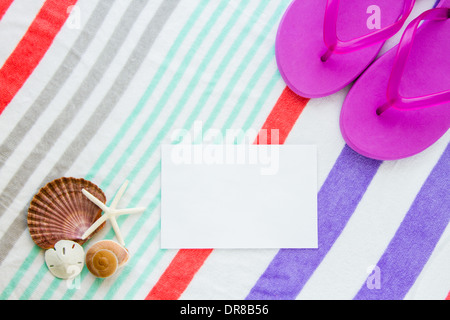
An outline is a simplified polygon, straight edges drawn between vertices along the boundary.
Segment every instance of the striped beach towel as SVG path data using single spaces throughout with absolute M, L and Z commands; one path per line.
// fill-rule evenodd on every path
M 383 162 L 362 157 L 345 145 L 339 130 L 339 112 L 348 88 L 329 97 L 309 100 L 296 95 L 286 87 L 277 69 L 274 52 L 274 44 L 278 24 L 290 0 L 0 0 L 0 9 L 0 226 L 0 299 L 440 299 L 450 299 L 450 137 L 449 132 L 425 152 L 407 159 Z M 318 148 L 318 211 L 319 249 L 209 250 L 160 250 L 160 143 L 171 143 L 171 133 L 176 129 L 191 130 L 196 121 L 201 121 L 204 130 L 217 129 L 223 132 L 230 128 L 246 130 L 278 129 L 280 144 L 316 144 Z M 97 279 L 84 268 L 80 276 L 72 281 L 57 280 L 50 274 L 44 261 L 44 251 L 34 244 L 28 232 L 26 218 L 30 200 L 43 185 L 62 176 L 82 177 L 99 185 L 110 200 L 126 179 L 130 184 L 120 203 L 122 207 L 146 206 L 144 214 L 120 217 L 118 221 L 131 257 L 127 265 L 111 278 Z M 435 0 L 418 0 L 410 19 L 434 5 Z M 115 239 L 114 230 L 107 224 L 92 240 Z M 399 41 L 398 35 L 386 43 L 382 53 Z

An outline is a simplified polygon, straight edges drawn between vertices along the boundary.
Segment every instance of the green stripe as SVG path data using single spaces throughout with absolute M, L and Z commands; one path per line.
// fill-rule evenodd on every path
M 159 144 L 168 131 L 163 129 L 158 134 L 157 138 L 152 143 L 152 144 L 145 154 L 141 159 L 140 163 L 144 162 L 140 165 L 135 165 L 135 172 L 139 172 L 140 168 L 145 164 L 147 160 L 159 146 Z M 241 32 L 240 35 L 232 47 L 229 53 L 225 55 L 226 59 L 222 62 L 223 69 L 231 61 L 233 54 L 237 52 L 238 47 L 249 33 L 249 32 Z M 261 2 L 260 5 L 254 13 L 253 19 L 250 20 L 245 29 L 250 32 L 251 27 L 254 22 L 253 20 L 257 20 L 264 9 L 267 3 Z M 160 161 L 157 166 L 153 170 L 149 178 L 143 185 L 150 187 L 159 175 L 160 171 Z M 129 233 L 137 234 L 142 225 L 139 220 L 134 226 L 132 231 Z M 222 42 L 221 37 L 219 35 L 217 43 L 211 50 L 215 50 Z M 176 120 L 169 118 L 165 126 L 171 125 Z M 124 281 L 126 274 L 123 278 L 122 276 L 114 283 Z M 147 190 L 142 188 L 139 192 L 143 196 Z M 222 74 L 222 68 L 219 68 L 216 73 L 218 75 Z M 228 31 L 229 25 L 223 29 L 223 32 Z M 178 112 L 174 112 L 171 116 L 174 117 L 178 115 Z M 110 292 L 116 292 L 112 289 L 108 292 L 108 296 L 111 296 Z M 180 106 L 186 102 L 182 98 Z M 207 88 L 203 94 L 210 92 Z M 200 108 L 196 108 L 198 113 L 202 110 Z M 189 123 L 185 125 L 185 129 L 188 129 Z M 152 231 L 156 229 L 159 233 L 159 225 Z M 188 86 L 187 92 L 189 92 L 191 86 Z M 148 242 L 144 242 L 145 246 L 148 246 Z M 139 194 L 137 201 L 142 197 Z M 135 178 L 131 174 L 130 179 Z M 138 251 L 138 254 L 142 255 L 143 253 Z M 210 62 L 209 61 L 204 63 L 205 65 Z M 198 105 L 202 106 L 205 104 L 198 104 Z M 231 23 L 235 23 L 232 20 Z M 213 81 L 209 83 L 215 83 Z M 191 119 L 195 119 L 193 116 Z
M 54 292 L 62 282 L 63 280 L 55 278 L 47 289 L 44 293 L 40 299 L 43 300 L 50 300 Z M 80 275 L 80 284 L 82 280 L 89 272 L 88 272 L 86 267 L 84 266 L 82 271 Z M 77 288 L 73 288 L 72 291 L 78 290 Z
M 259 113 L 278 82 L 282 80 L 277 69 L 274 74 L 269 81 L 265 87 L 260 97 L 245 122 L 243 128 L 244 131 L 251 127 L 255 120 L 257 115 Z M 145 282 L 147 278 L 153 271 L 161 259 L 164 254 L 165 250 L 158 250 L 157 252 L 145 269 L 143 271 L 133 286 L 126 295 L 126 299 L 133 299 L 139 290 Z M 148 247 L 148 245 L 145 241 L 140 245 L 143 246 Z M 129 233 L 134 233 L 140 230 L 133 230 Z M 136 223 L 135 227 L 138 225 Z
M 91 286 L 91 288 L 93 287 L 98 288 L 100 287 L 105 279 L 99 278 L 95 278 Z M 86 300 L 92 300 L 95 293 L 95 291 L 91 292 L 90 290 L 87 291 L 83 299 Z M 71 296 L 76 292 L 72 291 L 67 291 L 65 295 L 63 296 L 62 300 L 67 300 L 71 298 Z
M 245 122 L 243 128 L 244 131 L 252 126 L 255 120 L 257 115 L 259 113 L 278 82 L 282 80 L 278 71 L 277 69 L 269 81 L 266 85 L 260 97 L 255 104 L 255 106 L 252 110 Z M 136 292 L 144 282 L 146 277 L 150 272 L 143 272 L 140 277 L 136 282 L 136 283 L 127 295 L 129 298 L 135 296 L 130 292 Z M 127 242 L 130 242 L 139 231 L 140 227 L 145 220 L 145 217 L 142 221 L 138 221 L 130 231 L 130 238 L 126 238 Z M 151 266 L 156 266 L 157 261 L 161 260 L 159 256 L 160 252 L 158 252 L 155 257 L 150 263 L 148 267 L 144 270 L 148 271 L 152 270 Z M 160 197 L 160 193 L 158 193 L 157 197 L 153 199 L 154 205 L 159 204 Z M 141 247 L 144 246 L 144 250 L 148 246 L 148 242 L 144 241 L 141 245 Z M 228 127 L 224 126 L 222 130 L 224 130 Z M 160 167 L 158 165 L 155 169 Z M 153 229 L 151 232 L 153 233 Z
M 127 27 L 124 29 L 129 29 L 130 25 L 130 20 L 131 22 L 131 26 L 135 20 L 136 19 L 129 19 L 131 18 L 130 14 L 135 15 L 134 13 L 139 13 L 138 11 L 134 10 L 129 11 L 131 10 L 128 9 L 133 8 L 133 5 L 130 5 L 127 9 L 127 10 L 126 14 L 122 17 L 121 16 L 120 22 L 115 28 L 114 32 L 118 32 L 119 36 L 121 34 L 120 30 L 124 31 L 119 27 Z M 167 16 L 168 15 L 164 14 L 160 16 L 153 17 L 149 23 L 148 27 L 153 26 L 158 28 L 156 30 L 155 28 L 155 33 L 151 32 L 145 34 L 155 35 L 160 32 L 160 26 L 162 27 L 167 19 Z M 167 7 L 166 5 L 162 5 L 158 7 L 158 13 L 161 13 L 160 10 L 170 8 L 166 13 L 170 14 L 173 10 L 175 8 L 174 5 L 176 6 L 176 2 L 169 2 L 173 4 L 171 4 Z M 9 288 L 14 287 L 19 283 L 15 279 L 10 279 L 13 280 L 10 285 L 9 283 L 8 286 Z M 33 262 L 32 260 L 27 263 L 29 264 L 24 266 L 25 271 L 27 271 L 30 267 Z M 145 39 L 144 43 L 140 43 L 146 45 L 150 38 L 146 37 L 142 37 L 140 41 L 144 39 Z M 114 43 L 113 39 L 109 39 L 110 44 Z M 35 275 L 36 280 L 37 279 L 41 277 L 40 275 Z M 17 276 L 15 275 L 12 277 L 14 278 Z M 34 284 L 34 281 L 30 282 Z M 145 1 L 142 3 L 146 3 Z M 129 69 L 125 69 L 123 70 L 127 70 Z M 99 61 L 96 62 L 99 63 Z M 21 272 L 23 271 L 22 269 Z
M 277 68 L 276 70 L 268 83 L 262 92 L 260 97 L 255 105 L 254 109 L 251 112 L 249 116 L 243 125 L 242 128 L 244 132 L 249 129 L 256 119 L 256 117 L 259 113 L 260 112 L 262 107 L 267 100 L 270 94 L 278 82 L 280 81 L 283 83 L 279 72 Z M 240 143 L 240 141 L 237 142 Z
M 106 188 L 111 182 L 119 170 L 125 164 L 127 159 L 139 144 L 144 136 L 156 119 L 156 114 L 160 112 L 167 103 L 170 97 L 177 87 L 179 82 L 197 51 L 208 35 L 212 28 L 226 8 L 228 1 L 223 0 L 215 10 L 192 45 L 190 49 L 184 58 L 180 68 L 172 79 L 167 89 L 157 104 L 155 110 L 146 122 L 124 154 L 115 165 L 106 179 L 102 182 L 101 187 Z M 204 60 L 204 61 L 194 77 L 191 81 L 187 89 L 172 113 L 173 123 L 186 103 L 201 77 L 202 74 L 214 56 L 215 51 L 210 50 Z M 127 178 L 129 181 L 133 181 L 155 150 L 160 145 L 154 141 L 156 140 L 160 141 L 170 125 L 169 121 L 167 121 L 164 128 L 159 132 L 157 137 L 146 151 Z M 131 206 L 140 201 L 145 194 L 145 188 L 141 188 L 129 205 Z M 216 39 L 214 43 L 214 47 L 218 48 L 222 42 L 227 33 L 223 32 Z M 93 285 L 88 291 L 88 295 L 85 296 L 86 299 L 93 295 L 98 288 Z M 135 226 L 142 227 L 142 221 L 147 218 L 147 214 L 143 213 Z M 152 95 L 148 92 L 155 90 L 150 86 L 144 95 L 149 98 Z M 227 27 L 231 27 L 237 18 L 233 15 Z M 111 228 L 105 238 L 112 238 L 114 234 Z M 194 16 L 190 27 L 194 24 L 198 17 Z M 157 177 L 157 171 L 150 175 L 151 180 L 152 176 Z M 114 282 L 118 285 L 122 276 Z M 133 237 L 137 232 L 128 233 Z M 133 261 L 129 261 L 127 266 L 131 266 Z M 124 269 L 121 274 L 127 274 Z M 142 104 L 147 102 L 141 99 Z M 123 224 L 124 219 L 118 223 Z M 197 12 L 197 16 L 202 12 Z M 144 184 L 150 186 L 149 184 Z
M 147 190 L 152 184 L 159 175 L 160 162 L 153 170 L 146 182 L 143 185 L 148 187 L 141 188 L 134 198 L 129 203 L 138 203 L 145 194 Z M 164 130 L 163 133 L 160 132 L 150 148 L 147 150 L 146 155 L 140 159 L 146 159 L 151 156 L 151 155 L 159 145 L 159 140 L 163 139 Z M 107 297 L 111 297 L 116 292 L 116 288 L 123 282 L 127 275 L 126 270 L 123 271 L 118 279 L 116 279 L 114 287 L 109 290 Z M 138 233 L 144 222 L 147 217 L 147 214 L 144 214 L 135 224 L 130 232 L 133 237 Z M 131 267 L 127 270 L 132 270 L 135 263 L 133 261 L 137 262 L 145 250 L 140 249 L 136 254 L 135 259 L 129 262 L 128 266 Z M 255 17 L 258 17 L 260 14 L 260 10 L 263 10 L 265 4 L 261 3 L 260 9 L 255 12 Z M 151 234 L 154 234 L 155 231 L 159 233 L 159 224 L 157 227 L 152 230 Z M 139 162 L 143 162 L 142 165 L 135 166 L 135 168 L 141 168 L 145 164 L 147 160 Z M 143 243 L 144 247 L 148 247 L 149 241 L 148 240 Z M 107 235 L 112 237 L 114 235 L 112 231 Z M 231 61 L 231 55 L 226 55 L 230 59 Z M 131 180 L 134 178 L 131 174 L 130 179 Z M 178 115 L 174 111 L 173 115 Z M 127 243 L 129 243 L 129 239 L 126 239 Z M 190 86 L 186 89 L 189 90 Z M 167 122 L 173 122 L 173 120 Z M 183 104 L 183 99 L 181 101 Z M 218 41 L 219 44 L 221 41 Z
M 137 252 L 133 260 L 128 264 L 125 267 L 121 272 L 119 279 L 112 284 L 104 298 L 105 299 L 112 299 L 114 295 L 120 288 L 125 280 L 127 279 L 131 272 L 135 272 L 137 263 L 141 258 L 144 253 L 146 248 L 148 248 L 148 244 L 153 242 L 155 238 L 159 235 L 158 228 L 153 228 L 153 230 L 149 232 L 147 236 L 141 244 L 137 251 Z M 166 251 L 158 249 L 156 253 L 162 256 Z M 154 265 L 154 262 L 150 264 Z
M 139 173 L 148 160 L 159 147 L 160 143 L 169 132 L 172 126 L 187 103 L 198 84 L 204 72 L 213 59 L 227 35 L 229 30 L 235 22 L 240 14 L 238 9 L 231 17 L 226 26 L 222 30 L 207 53 L 202 63 L 198 68 L 193 78 L 192 78 L 182 96 L 176 105 L 162 128 L 138 162 L 129 175 L 129 179 L 133 180 Z M 176 74 L 168 88 L 159 102 L 156 108 L 162 108 L 166 106 L 172 94 L 178 85 L 178 83 L 190 62 L 195 55 L 200 45 L 205 39 L 227 5 L 230 1 L 223 0 L 217 8 L 211 18 L 207 23 L 186 56 L 181 65 L 181 72 Z M 137 145 L 141 139 L 135 144 Z M 245 1 L 242 5 L 245 6 Z
M 260 35 L 267 35 L 270 29 L 272 29 L 275 23 L 279 21 L 280 16 L 285 9 L 284 3 L 280 4 L 275 12 L 271 17 L 268 22 L 264 27 L 256 42 L 247 53 L 236 70 L 228 84 L 226 88 L 223 92 L 218 102 L 203 125 L 203 130 L 206 131 L 211 128 L 218 115 L 219 115 L 224 106 L 225 103 L 231 94 L 234 88 L 238 83 L 239 79 L 246 70 L 247 65 L 248 66 L 262 44 L 265 37 Z M 197 143 L 201 141 L 202 137 L 198 137 L 195 141 Z M 246 90 L 251 89 L 247 87 Z M 271 54 L 273 57 L 273 52 Z
M 169 58 L 172 59 L 188 34 L 204 10 L 209 1 L 203 0 L 197 7 L 185 25 L 169 51 L 165 61 L 158 71 L 160 72 L 152 81 L 150 86 L 154 86 L 161 78 L 166 70 L 162 67 L 164 66 L 167 68 L 170 64 Z M 91 169 L 89 173 L 87 174 L 86 179 L 92 179 L 103 163 L 113 151 L 115 146 L 120 142 L 120 139 L 126 132 L 130 128 L 138 113 L 137 109 L 144 107 L 145 103 L 143 102 L 146 96 L 146 93 L 141 99 L 142 103 L 137 106 L 133 111 L 131 118 L 127 119 L 127 121 L 118 133 L 113 141 L 103 153 Z M 61 284 L 63 281 L 59 279 L 54 279 L 50 288 L 54 288 Z M 44 294 L 47 299 L 50 299 L 53 293 L 48 290 Z M 65 296 L 70 296 L 74 294 L 76 290 L 70 290 L 66 292 Z M 81 275 L 81 281 L 88 273 L 85 267 Z M 35 277 L 34 281 L 43 277 L 43 276 L 40 271 Z M 11 284 L 14 288 L 20 279 Z M 113 233 L 110 236 L 111 239 L 113 237 Z M 148 95 L 151 91 L 147 90 Z M 103 162 L 99 163 L 102 158 Z M 29 265 L 25 268 L 28 269 Z
M 270 64 L 270 60 L 274 60 L 274 56 L 273 52 L 269 52 L 260 64 L 257 70 L 253 75 L 252 78 L 241 97 L 239 106 L 232 111 L 233 114 L 235 111 L 239 112 L 240 108 L 244 105 L 256 83 L 254 79 L 258 79 Z M 247 117 L 246 124 L 248 125 L 256 118 L 256 114 L 261 110 L 263 103 L 264 105 L 263 99 L 266 100 L 275 85 L 280 78 L 278 71 L 276 71 L 274 75 L 266 86 L 264 94 L 259 98 L 251 114 Z M 144 273 L 142 273 L 130 291 L 136 293 L 145 281 L 145 280 L 157 264 L 161 257 L 159 252 L 158 252 L 146 268 Z M 283 11 L 285 6 L 280 6 L 271 19 L 266 27 L 261 34 L 267 34 L 268 32 L 273 26 Z M 151 233 L 158 232 L 160 231 L 160 224 L 158 224 L 152 229 Z M 234 120 L 223 126 L 222 131 L 228 129 L 227 125 L 231 125 Z M 144 245 L 148 248 L 148 242 L 144 241 L 141 246 Z M 132 297 L 131 293 L 127 293 L 128 298 Z M 110 292 L 115 292 L 115 290 L 110 290 Z M 264 39 L 260 39 L 262 43 Z M 110 294 L 109 297 L 113 297 Z
M 184 129 L 189 130 L 198 117 L 203 108 L 206 104 L 217 83 L 216 79 L 220 79 L 227 71 L 227 69 L 231 61 L 235 56 L 241 46 L 244 42 L 247 37 L 250 33 L 254 26 L 255 20 L 257 20 L 263 12 L 267 4 L 265 1 L 261 1 L 258 7 L 257 7 L 246 25 L 235 40 L 228 51 L 225 55 L 215 72 L 212 78 L 214 80 L 209 82 L 206 88 L 203 92 L 198 102 L 189 116 L 185 123 L 183 127 Z
M 121 286 L 124 281 L 131 271 L 133 271 L 135 266 L 145 251 L 144 249 L 148 247 L 149 244 L 153 242 L 154 238 L 158 235 L 159 225 L 159 221 L 157 224 L 158 228 L 153 228 L 148 234 L 145 240 L 141 244 L 139 248 L 136 251 L 130 258 L 123 270 L 121 270 L 118 278 L 116 279 L 107 293 L 106 296 L 110 296 L 116 293 L 117 288 Z M 142 215 L 137 223 L 133 227 L 133 229 L 140 229 L 144 223 L 150 216 L 158 206 L 160 202 L 160 191 L 156 196 L 155 196 L 143 215 Z M 88 299 L 98 290 L 98 285 L 96 288 L 93 284 L 88 291 L 84 299 Z M 129 243 L 131 238 L 135 238 L 133 237 L 138 233 L 131 230 L 127 235 L 124 242 Z
M 36 258 L 41 252 L 41 249 L 37 246 L 33 246 L 30 253 L 28 255 L 25 259 L 21 266 L 18 269 L 13 277 L 5 288 L 0 296 L 0 300 L 5 300 L 9 298 L 12 292 L 13 292 L 17 285 L 24 276 L 25 272 L 29 269 L 31 265 Z
M 250 80 L 245 89 L 239 98 L 234 109 L 232 113 L 230 113 L 223 126 L 222 131 L 222 135 L 224 135 L 226 130 L 232 127 L 232 126 L 245 104 L 251 91 L 256 85 L 259 80 L 266 70 L 268 65 L 274 60 L 274 52 L 269 51 L 263 59 L 257 69 L 252 76 Z M 249 118 L 255 118 L 261 107 L 262 102 L 266 100 L 261 100 L 261 96 L 267 98 L 268 92 L 266 87 L 257 103 L 255 109 L 250 113 Z M 272 82 L 279 78 L 279 73 L 276 71 L 270 82 L 266 85 L 268 86 L 272 84 Z M 246 123 L 247 125 L 240 129 L 244 132 L 249 129 L 249 121 L 247 118 Z M 242 143 L 243 137 L 238 135 L 236 143 Z M 209 128 L 204 128 L 205 131 Z M 218 140 L 215 142 L 218 143 Z
M 145 282 L 148 276 L 151 274 L 163 255 L 161 251 L 165 250 L 159 250 L 155 255 L 136 281 L 134 285 L 126 295 L 127 299 L 132 299 L 134 296 Z M 265 102 L 277 83 L 281 78 L 277 71 L 268 83 L 265 88 L 264 94 L 259 98 L 252 112 L 248 117 L 246 121 L 246 125 L 251 125 L 256 118 L 257 112 L 258 114 Z M 144 254 L 139 250 L 143 250 L 148 247 L 148 238 L 142 242 L 141 246 L 138 251 L 139 259 Z M 158 223 L 150 232 L 152 235 L 156 232 L 160 232 L 160 224 Z M 114 290 L 110 290 L 107 297 L 112 298 L 111 292 L 114 292 Z M 131 268 L 134 269 L 134 264 Z M 225 130 L 226 126 L 222 129 Z
M 173 93 L 178 86 L 186 70 L 195 56 L 198 50 L 225 9 L 228 3 L 226 0 L 222 0 L 195 40 L 187 54 L 185 56 L 179 68 L 161 97 L 151 115 L 141 128 L 136 136 L 121 157 L 115 164 L 102 184 L 102 188 L 107 188 L 135 150 L 139 145 L 147 132 L 155 122 L 159 114 L 168 103 Z M 204 63 L 201 64 L 194 77 L 190 82 L 187 90 L 185 90 L 183 95 L 172 112 L 171 116 L 168 121 L 173 123 L 189 99 L 196 86 L 201 78 L 201 76 L 216 52 L 214 50 L 210 50 L 204 59 Z M 159 141 L 163 139 L 170 127 L 167 122 L 164 127 L 158 134 L 157 138 L 155 139 L 128 176 L 128 180 L 133 181 L 148 159 L 159 145 Z M 227 32 L 222 32 L 220 36 L 216 38 L 213 47 L 218 48 L 226 36 Z M 235 20 L 235 16 L 232 16 L 231 21 Z M 148 90 L 145 95 L 149 97 Z M 149 88 L 151 92 L 154 88 Z M 144 99 L 143 103 L 148 102 Z M 158 143 L 154 142 L 159 139 Z
M 266 70 L 268 65 L 274 60 L 274 53 L 270 50 L 263 59 L 257 69 L 252 76 L 245 89 L 239 98 L 233 111 L 228 117 L 225 122 L 222 130 L 224 130 L 232 127 L 232 125 L 240 113 L 246 102 L 252 89 L 254 88 L 259 80 Z M 208 129 L 206 126 L 206 130 Z
M 208 4 L 208 1 L 203 0 L 198 5 L 186 23 L 169 50 L 169 51 L 143 95 L 129 117 L 127 119 L 115 136 L 111 142 L 103 152 L 86 176 L 86 179 L 92 180 L 112 153 L 133 124 L 144 107 L 154 92 L 155 89 L 171 64 L 174 57 L 190 32 Z M 149 118 L 144 125 L 147 131 L 154 122 L 162 110 L 161 106 L 153 110 Z M 112 177 L 108 176 L 102 184 L 107 185 L 111 184 Z M 130 146 L 124 154 L 124 155 L 131 154 Z M 118 162 L 123 164 L 126 159 L 121 158 Z M 118 167 L 117 162 L 113 168 Z M 143 130 L 141 128 L 139 136 Z M 114 173 L 114 168 L 110 171 Z M 135 146 L 131 149 L 134 150 Z
M 195 89 L 208 65 L 210 64 L 221 45 L 228 34 L 230 28 L 234 25 L 241 14 L 243 9 L 249 2 L 244 2 L 231 16 L 229 20 L 208 51 L 201 65 L 187 87 L 165 124 L 144 154 L 128 176 L 128 180 L 133 181 L 153 154 L 159 148 L 159 144 L 168 132 Z M 219 17 L 223 12 L 229 1 L 222 1 L 206 24 L 183 61 L 182 66 L 182 71 L 177 73 L 172 80 L 168 90 L 165 91 L 165 95 L 160 100 L 157 105 L 157 109 L 164 107 L 175 89 L 187 66 L 206 37 Z M 137 204 L 145 195 L 148 188 L 150 188 L 154 181 L 159 176 L 160 168 L 160 162 L 152 171 L 144 185 L 130 202 L 130 206 Z M 129 234 L 133 237 L 137 234 L 143 223 L 147 217 L 146 213 L 136 222 Z M 121 276 L 115 281 L 115 286 L 120 286 L 123 281 L 127 276 L 127 272 L 121 272 Z M 136 254 L 136 262 L 142 253 L 138 250 Z M 137 138 L 146 134 L 141 130 Z M 132 141 L 137 145 L 133 149 L 139 144 L 140 139 Z M 109 297 L 114 290 L 110 289 L 107 295 Z M 134 261 L 129 261 L 127 266 L 132 266 Z M 117 172 L 120 168 L 115 168 L 111 172 Z M 107 236 L 113 236 L 112 229 Z M 148 241 L 144 244 L 148 247 Z M 149 130 L 149 127 L 144 130 Z M 93 290 L 92 287 L 89 291 Z
M 151 96 L 152 92 L 146 91 L 139 103 L 137 108 L 133 112 L 133 113 L 118 133 L 114 139 L 103 153 L 89 173 L 88 177 L 92 178 L 98 172 L 109 155 L 113 150 L 116 145 L 120 142 L 120 138 L 125 134 L 137 117 L 137 115 Z M 106 296 L 111 299 L 115 291 L 121 284 L 128 274 L 133 268 L 132 268 L 143 254 L 145 250 L 148 246 L 150 242 L 144 241 L 141 245 L 136 256 L 130 262 L 134 262 L 127 268 L 122 271 L 119 279 L 120 283 L 115 283 Z M 126 241 L 128 243 L 133 240 L 138 231 L 142 225 L 142 222 L 146 220 L 150 214 L 156 208 L 148 208 L 139 221 L 134 225 L 132 229 L 127 236 Z M 132 199 L 131 203 L 137 203 L 144 194 L 147 189 L 149 189 L 154 180 L 158 177 L 159 173 L 159 162 L 157 166 L 151 173 L 149 179 L 152 183 L 146 183 L 145 185 L 146 187 L 141 191 Z M 152 271 L 160 259 L 163 255 L 164 250 L 159 250 L 148 266 L 146 267 L 145 271 L 142 275 L 148 276 Z M 254 120 L 262 105 L 262 96 L 268 96 L 270 91 L 263 91 L 263 94 L 258 101 L 261 104 L 256 105 L 252 113 L 247 120 L 246 123 L 249 126 Z M 138 281 L 127 294 L 127 297 L 132 297 L 138 290 L 143 281 Z M 143 161 L 140 161 L 139 166 L 135 167 L 131 175 L 134 178 L 147 160 Z M 195 114 L 200 112 L 201 108 L 195 108 L 198 109 L 196 113 L 191 114 L 189 119 L 188 119 L 187 123 L 192 123 L 195 119 Z M 154 228 L 147 238 L 148 241 L 151 234 L 152 239 L 158 232 L 153 232 Z M 149 158 L 151 154 L 154 150 L 154 146 L 153 148 L 148 149 L 153 151 L 146 153 L 146 156 Z M 91 287 L 91 290 L 94 286 L 98 288 L 100 282 L 95 282 Z M 87 297 L 92 297 L 95 293 L 90 291 L 89 289 Z M 211 91 L 205 89 L 204 94 L 206 100 L 207 96 L 205 93 L 209 94 Z M 69 292 L 66 292 L 65 298 L 71 298 Z M 113 176 L 108 182 L 108 180 L 104 183 L 109 184 L 113 180 Z M 272 79 L 271 84 L 275 85 L 276 81 Z M 155 85 L 156 87 L 157 81 L 152 81 L 154 87 Z M 110 230 L 110 235 L 111 237 L 115 234 Z M 46 294 L 45 295 L 46 299 L 52 295 Z M 226 66 L 226 63 L 221 63 L 221 66 Z M 230 116 L 228 122 L 233 122 Z M 156 120 L 157 115 L 152 113 Z M 159 133 L 158 138 L 162 139 L 160 134 Z M 214 110 L 218 110 L 217 105 Z M 159 229 L 159 224 L 158 224 L 156 229 Z M 160 70 L 164 69 L 163 67 L 160 67 Z M 175 55 L 174 51 L 171 55 Z M 166 62 L 165 68 L 168 66 Z M 241 101 L 245 101 L 243 97 Z M 111 149 L 109 154 L 108 149 Z M 159 194 L 157 198 L 159 201 Z M 228 86 L 227 89 L 231 90 Z M 216 114 L 213 118 L 217 117 Z M 232 60 L 229 57 L 228 60 Z M 187 87 L 191 89 L 191 86 Z M 199 103 L 198 106 L 202 106 Z M 253 119 L 250 122 L 251 117 Z M 163 76 L 161 74 L 160 78 Z M 268 83 L 267 87 L 270 85 Z M 154 199 L 152 203 L 156 200 Z M 71 291 L 73 295 L 73 290 Z
M 22 300 L 29 300 L 32 294 L 36 288 L 42 281 L 43 277 L 48 273 L 48 269 L 45 263 L 43 263 L 40 268 L 38 272 L 38 277 L 33 278 L 33 279 L 22 295 L 19 299 Z
M 134 299 L 135 296 L 144 283 L 148 275 L 151 274 L 158 264 L 164 255 L 166 251 L 164 250 L 158 250 L 154 257 L 152 258 L 150 262 L 142 272 L 141 275 L 133 286 L 128 292 L 125 296 L 124 299 L 130 300 Z M 141 276 L 145 275 L 145 277 Z

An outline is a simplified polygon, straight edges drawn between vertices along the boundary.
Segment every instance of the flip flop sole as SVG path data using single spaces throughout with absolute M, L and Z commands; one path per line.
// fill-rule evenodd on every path
M 374 62 L 356 82 L 346 97 L 341 111 L 340 124 L 342 135 L 349 146 L 357 152 L 367 157 L 382 160 L 393 160 L 405 158 L 421 152 L 430 146 L 446 133 L 450 126 L 450 104 L 447 103 L 418 110 L 400 110 L 391 108 L 380 115 L 376 114 L 376 109 L 385 103 L 389 79 L 398 47 L 394 47 Z M 450 19 L 445 21 L 425 21 L 417 32 L 401 83 L 400 91 L 403 97 L 417 97 L 450 90 L 450 60 L 448 56 L 450 49 Z M 445 0 L 440 3 L 450 7 L 450 0 Z
M 327 0 L 294 0 L 284 14 L 278 30 L 275 49 L 278 68 L 286 84 L 296 93 L 304 97 L 313 98 L 327 96 L 340 90 L 356 79 L 373 60 L 384 43 L 377 44 L 354 52 L 343 54 L 334 54 L 325 62 L 321 62 L 321 57 L 326 51 L 323 35 L 323 26 Z M 377 30 L 369 28 L 368 20 L 372 19 L 372 13 L 367 13 L 369 8 L 375 5 L 379 8 L 380 18 L 380 23 L 379 27 L 384 28 L 396 22 L 402 13 L 403 1 L 381 0 L 360 0 L 350 1 L 340 2 L 339 11 L 339 16 L 337 24 L 337 36 L 343 41 L 351 40 L 371 33 Z

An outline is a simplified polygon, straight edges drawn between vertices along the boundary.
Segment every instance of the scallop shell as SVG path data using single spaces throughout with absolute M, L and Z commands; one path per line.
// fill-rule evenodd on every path
M 96 243 L 87 251 L 85 260 L 88 270 L 95 276 L 99 278 L 106 278 L 114 274 L 117 270 L 119 268 L 126 264 L 129 258 L 129 254 L 128 250 L 119 244 L 114 241 L 110 240 L 103 240 Z
M 87 241 L 93 234 L 88 239 L 82 240 L 82 236 L 87 229 L 101 216 L 101 210 L 97 206 L 84 196 L 81 190 L 85 189 L 91 193 L 101 201 L 106 203 L 106 198 L 102 190 L 90 181 L 69 177 L 64 177 L 52 181 L 40 189 L 38 193 L 34 196 L 30 204 L 27 221 L 30 234 L 34 242 L 40 247 L 46 249 L 53 248 L 55 244 L 60 240 L 73 240 L 81 245 Z M 105 224 L 104 222 L 96 231 L 100 230 Z

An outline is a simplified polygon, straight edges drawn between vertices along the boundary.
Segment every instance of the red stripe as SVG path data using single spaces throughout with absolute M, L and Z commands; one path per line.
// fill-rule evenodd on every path
M 1 20 L 5 13 L 7 11 L 11 4 L 14 0 L 1 0 L 0 3 L 0 20 Z
M 0 115 L 32 73 L 43 57 L 67 19 L 69 15 L 67 11 L 69 7 L 75 4 L 78 0 L 47 0 L 44 4 L 25 34 L 13 52 L 8 58 L 0 70 Z
M 177 300 L 185 290 L 197 272 L 211 253 L 213 249 L 194 249 L 196 250 L 181 249 L 177 254 L 167 268 L 158 281 L 148 294 L 145 300 Z M 279 143 L 283 144 L 287 137 L 309 100 L 298 96 L 286 87 L 265 122 L 255 143 L 258 145 L 262 132 L 267 132 L 267 141 L 271 142 L 271 129 L 279 129 Z
M 450 300 L 450 292 L 449 292 L 446 298 L 446 300 Z
M 174 300 L 178 299 L 187 287 L 196 273 L 203 264 L 206 259 L 212 251 L 212 249 L 181 249 L 177 254 L 156 284 L 149 293 L 146 298 L 146 300 Z
M 267 141 L 272 143 L 272 129 L 279 129 L 279 144 L 283 144 L 288 136 L 292 128 L 300 115 L 309 101 L 309 99 L 299 96 L 287 87 L 286 87 L 273 108 L 262 128 L 258 137 L 254 143 L 265 143 L 261 141 L 261 132 L 263 131 L 267 132 Z

